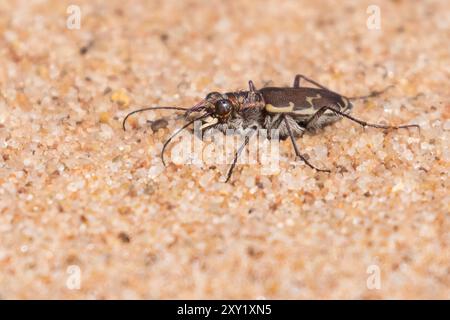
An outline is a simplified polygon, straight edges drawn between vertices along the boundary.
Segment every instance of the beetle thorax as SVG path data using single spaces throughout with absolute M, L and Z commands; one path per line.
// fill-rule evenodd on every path
M 237 112 L 241 111 L 246 108 L 258 108 L 262 110 L 265 105 L 264 98 L 260 92 L 242 91 L 227 93 L 226 95 L 234 105 Z

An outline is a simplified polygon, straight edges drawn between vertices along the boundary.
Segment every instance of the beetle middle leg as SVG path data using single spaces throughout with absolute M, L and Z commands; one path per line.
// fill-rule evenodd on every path
M 248 82 L 249 86 L 249 91 L 253 93 L 255 93 L 257 91 L 255 86 L 252 80 L 251 80 Z
M 330 170 L 326 169 L 320 169 L 311 164 L 300 152 L 296 143 L 296 141 L 291 128 L 287 119 L 286 116 L 282 116 L 284 121 L 289 135 L 294 148 L 295 153 L 297 157 L 298 157 L 306 164 L 311 168 L 316 170 L 320 172 L 330 172 Z
M 321 118 L 328 109 L 339 115 L 355 122 L 359 124 L 363 127 L 371 127 L 381 129 L 393 129 L 410 128 L 414 127 L 420 130 L 420 126 L 416 124 L 404 125 L 397 126 L 387 125 L 374 124 L 358 119 L 332 107 L 328 106 L 323 106 L 308 120 L 305 126 L 306 129 L 316 128 L 320 118 Z

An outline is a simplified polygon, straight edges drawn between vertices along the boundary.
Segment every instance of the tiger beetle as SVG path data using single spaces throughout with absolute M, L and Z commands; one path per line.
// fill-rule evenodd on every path
M 350 115 L 352 108 L 351 100 L 364 99 L 377 96 L 389 88 L 379 91 L 375 91 L 366 96 L 348 97 L 335 92 L 316 82 L 300 74 L 295 77 L 293 87 L 264 87 L 258 90 L 252 81 L 249 81 L 249 90 L 223 93 L 211 92 L 200 102 L 191 108 L 173 107 L 150 107 L 136 110 L 129 113 L 123 120 L 123 130 L 128 117 L 136 113 L 149 110 L 178 110 L 185 111 L 184 116 L 188 122 L 168 138 L 164 144 L 161 153 L 161 159 L 165 166 L 164 153 L 166 148 L 173 138 L 196 121 L 201 121 L 203 133 L 214 128 L 224 133 L 229 129 L 240 130 L 250 128 L 260 128 L 268 130 L 279 129 L 279 138 L 284 140 L 290 137 L 296 156 L 311 168 L 321 172 L 330 172 L 330 170 L 317 168 L 309 161 L 307 156 L 301 154 L 295 138 L 300 137 L 306 132 L 312 132 L 331 124 L 341 119 L 346 118 L 359 124 L 364 127 L 370 127 L 382 129 L 421 128 L 416 124 L 402 125 L 398 126 L 374 124 L 358 119 Z M 233 161 L 228 171 L 226 181 L 229 182 L 239 156 L 251 140 L 246 136 L 244 142 L 235 153 Z M 308 82 L 317 87 L 300 87 L 300 80 Z M 190 121 L 192 115 L 197 115 Z

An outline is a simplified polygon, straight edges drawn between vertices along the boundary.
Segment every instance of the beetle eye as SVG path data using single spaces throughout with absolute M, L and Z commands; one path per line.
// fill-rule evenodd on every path
M 209 100 L 218 99 L 222 98 L 222 95 L 218 92 L 211 92 L 209 93 L 208 93 L 205 99 L 205 100 Z
M 232 107 L 231 103 L 230 101 L 226 99 L 224 99 L 217 101 L 215 104 L 215 113 L 220 116 L 222 116 L 226 115 L 231 111 Z

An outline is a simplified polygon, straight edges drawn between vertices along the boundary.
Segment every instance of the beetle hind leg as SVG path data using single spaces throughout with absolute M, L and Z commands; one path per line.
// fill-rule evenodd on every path
M 302 79 L 320 88 L 328 91 L 339 96 L 343 96 L 342 95 L 333 91 L 328 88 L 309 78 L 301 74 L 297 74 L 294 80 L 293 88 L 300 88 L 300 83 L 301 79 Z
M 324 106 L 319 109 L 307 122 L 305 126 L 307 130 L 308 129 L 314 128 L 318 126 L 321 118 L 327 110 L 331 110 L 337 115 L 344 117 L 352 121 L 357 123 L 363 127 L 371 127 L 381 129 L 391 129 L 414 128 L 418 128 L 420 131 L 420 126 L 416 124 L 402 125 L 398 126 L 388 125 L 384 125 L 369 123 L 365 121 L 358 119 L 343 112 L 332 107 L 328 106 Z
M 300 88 L 300 84 L 301 76 L 300 74 L 297 74 L 294 80 L 293 87 L 294 88 Z

